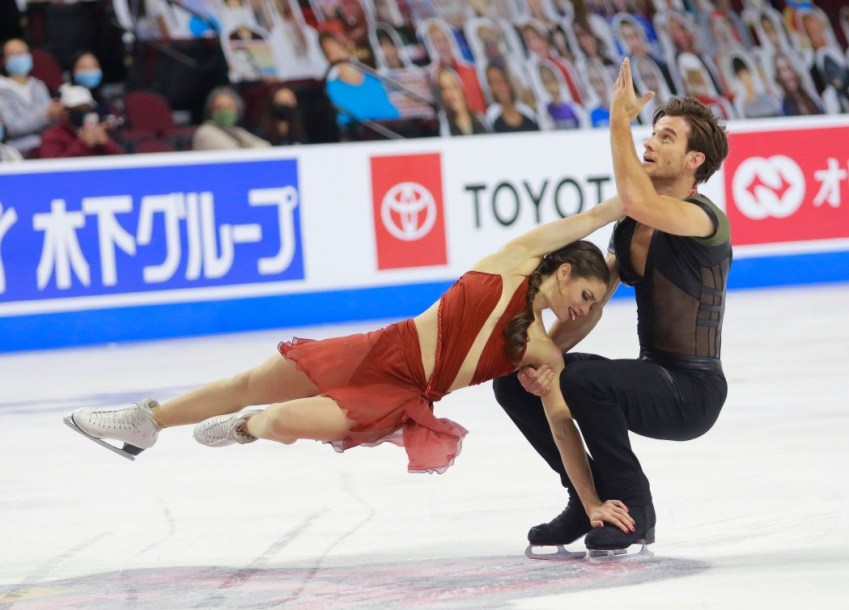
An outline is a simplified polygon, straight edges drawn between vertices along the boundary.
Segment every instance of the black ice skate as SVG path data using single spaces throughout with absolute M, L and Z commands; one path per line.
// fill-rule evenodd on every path
M 529 544 L 525 551 L 525 555 L 532 559 L 557 560 L 580 559 L 586 555 L 585 551 L 576 552 L 568 551 L 564 546 L 575 541 L 589 532 L 591 528 L 589 520 L 580 502 L 570 499 L 565 509 L 556 517 L 552 521 L 532 527 L 528 533 L 528 540 Z M 555 547 L 553 552 L 537 552 L 534 547 Z
M 652 504 L 640 506 L 629 506 L 629 513 L 635 521 L 635 531 L 628 533 L 623 532 L 617 527 L 607 524 L 603 527 L 594 529 L 588 533 L 585 540 L 588 558 L 595 561 L 611 558 L 618 560 L 627 559 L 650 559 L 654 555 L 646 546 L 655 542 L 655 530 L 656 518 L 654 509 Z M 633 553 L 628 553 L 628 548 L 633 545 L 641 545 L 640 551 Z

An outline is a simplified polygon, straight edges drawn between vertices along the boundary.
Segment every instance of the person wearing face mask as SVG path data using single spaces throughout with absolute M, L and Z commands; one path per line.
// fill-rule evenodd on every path
M 9 162 L 21 161 L 23 156 L 14 148 L 5 143 L 5 136 L 6 130 L 2 115 L 0 113 L 0 163 Z
M 63 110 L 60 120 L 44 132 L 39 152 L 39 158 L 63 158 L 123 154 L 123 149 L 110 137 L 107 124 L 101 122 L 96 110 L 96 104 L 89 90 L 84 87 L 76 85 L 62 85 L 60 97 Z
M 3 109 L 5 130 L 8 144 L 26 156 L 39 147 L 42 132 L 62 114 L 62 106 L 58 101 L 52 99 L 45 83 L 31 76 L 33 61 L 27 43 L 20 39 L 10 39 L 4 43 L 2 56 L 5 76 L 0 76 L 0 105 Z
M 305 132 L 295 93 L 289 88 L 284 87 L 273 90 L 270 96 L 267 107 L 258 129 L 259 135 L 274 146 L 283 146 L 306 143 L 308 139 Z
M 84 87 L 90 91 L 96 104 L 96 110 L 101 120 L 111 117 L 118 118 L 120 114 L 117 108 L 103 97 L 101 90 L 103 75 L 100 63 L 97 57 L 91 51 L 81 51 L 74 56 L 72 61 L 70 79 L 71 84 Z
M 194 133 L 192 144 L 193 150 L 232 150 L 246 148 L 263 148 L 271 145 L 268 141 L 258 137 L 238 125 L 243 115 L 243 106 L 241 98 L 236 91 L 229 87 L 219 87 L 212 90 L 207 97 L 205 112 L 206 120 Z

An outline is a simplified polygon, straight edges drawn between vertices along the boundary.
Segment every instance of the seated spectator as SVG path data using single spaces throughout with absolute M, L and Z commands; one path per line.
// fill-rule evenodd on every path
M 666 51 L 666 58 L 674 68 L 677 64 L 680 80 L 686 94 L 686 74 L 681 69 L 681 56 L 695 57 L 702 65 L 698 70 L 701 76 L 709 78 L 711 82 L 710 86 L 718 95 L 727 93 L 723 88 L 723 84 L 718 75 L 717 69 L 712 59 L 706 51 L 705 45 L 699 37 L 699 33 L 690 15 L 683 12 L 669 12 L 665 14 L 654 16 L 658 26 L 658 33 L 661 41 Z
M 624 51 L 631 56 L 632 61 L 640 59 L 653 63 L 661 72 L 667 89 L 673 94 L 677 91 L 676 83 L 667 63 L 660 55 L 655 53 L 650 49 L 645 33 L 636 22 L 625 19 L 618 19 L 616 23 L 618 36 Z
M 534 112 L 524 104 L 517 101 L 517 96 L 506 69 L 497 63 L 490 63 L 486 69 L 486 79 L 494 102 L 487 112 L 487 117 L 495 132 L 539 131 L 539 126 L 534 117 Z
M 533 93 L 524 77 L 524 57 L 520 51 L 521 43 L 516 37 L 516 32 L 507 21 L 500 23 L 486 18 L 477 18 L 467 21 L 464 27 L 464 32 L 475 57 L 475 61 L 478 66 L 498 65 L 502 67 L 509 80 L 517 102 L 521 102 L 530 108 L 535 107 L 537 102 Z M 490 92 L 490 102 L 492 97 Z
M 326 83 L 326 89 L 328 96 L 339 113 L 337 119 L 339 125 L 345 127 L 357 120 L 390 120 L 399 118 L 399 111 L 391 102 L 383 84 L 378 78 L 355 67 L 344 40 L 333 32 L 322 32 L 319 38 L 320 45 L 329 63 L 333 66 Z
M 825 111 L 831 114 L 849 113 L 849 69 L 839 53 L 830 48 L 821 48 L 817 53 L 817 66 L 825 85 L 822 95 Z
M 773 57 L 773 68 L 775 80 L 781 91 L 782 99 L 781 103 L 783 115 L 788 116 L 823 114 L 823 108 L 809 89 L 804 81 L 801 69 L 787 53 L 776 51 Z
M 86 51 L 78 52 L 72 61 L 70 80 L 71 84 L 85 87 L 90 91 L 97 106 L 96 111 L 102 121 L 111 116 L 115 121 L 120 114 L 117 108 L 103 97 L 101 89 L 103 75 L 100 62 L 92 52 Z
M 307 138 L 298 106 L 298 101 L 294 92 L 290 88 L 282 87 L 271 92 L 267 105 L 259 126 L 259 135 L 273 146 L 282 146 L 306 143 Z
M 550 62 L 542 61 L 536 66 L 539 79 L 545 94 L 543 97 L 545 106 L 545 110 L 550 122 L 551 127 L 555 129 L 574 129 L 582 127 L 582 120 L 577 106 L 569 100 L 565 90 L 565 82 L 559 76 L 559 71 Z
M 254 135 L 237 124 L 242 121 L 244 111 L 242 100 L 236 91 L 229 87 L 219 87 L 212 90 L 207 97 L 205 109 L 205 120 L 194 133 L 192 143 L 193 150 L 234 150 L 246 148 L 262 148 L 271 146 L 269 142 Z
M 430 73 L 431 80 L 435 82 L 439 70 L 444 67 L 451 68 L 461 79 L 466 98 L 472 111 L 478 113 L 484 113 L 487 106 L 474 65 L 463 59 L 455 38 L 451 35 L 449 26 L 444 22 L 438 19 L 429 19 L 420 26 L 419 33 L 424 42 L 431 60 Z
M 82 86 L 62 85 L 60 99 L 63 109 L 60 119 L 53 125 L 44 131 L 39 152 L 40 158 L 63 158 L 123 154 L 123 150 L 109 135 L 109 125 L 101 121 L 96 111 L 96 104 L 89 90 Z
M 757 13 L 757 18 L 754 24 L 755 33 L 760 45 L 761 46 L 774 51 L 781 50 L 785 50 L 790 48 L 787 33 L 780 15 L 776 10 L 771 7 L 762 7 L 761 12 Z
M 731 58 L 731 67 L 736 80 L 734 104 L 741 118 L 760 118 L 780 116 L 782 112 L 778 101 L 764 91 L 760 83 L 756 81 L 756 77 L 751 67 L 738 55 Z
M 585 81 L 589 85 L 590 95 L 586 108 L 588 112 L 591 127 L 597 128 L 609 126 L 610 118 L 610 102 L 613 85 L 607 72 L 600 61 L 584 59 L 579 64 L 579 68 Z
M 33 61 L 27 43 L 20 39 L 10 39 L 3 46 L 3 61 L 7 76 L 0 76 L 0 106 L 3 110 L 8 145 L 15 148 L 25 156 L 39 148 L 42 132 L 62 115 L 62 105 L 51 97 L 47 87 L 42 81 L 31 76 Z
M 0 163 L 9 162 L 21 161 L 23 158 L 19 151 L 11 146 L 5 143 L 6 130 L 3 121 L 2 115 L 0 115 Z
M 611 56 L 612 54 L 603 40 L 594 29 L 592 23 L 589 19 L 576 19 L 572 24 L 572 30 L 579 50 L 582 56 L 587 59 L 595 59 L 599 61 L 606 67 L 612 70 L 618 68 L 618 64 Z
M 804 9 L 798 2 L 791 13 L 793 17 L 792 22 L 796 27 L 794 49 L 801 49 L 801 55 L 812 79 L 814 87 L 819 94 L 824 96 L 825 90 L 828 85 L 819 66 L 821 52 L 832 52 L 839 55 L 842 51 L 837 43 L 835 35 L 828 18 L 822 10 L 809 5 Z
M 731 0 L 701 0 L 695 10 L 696 17 L 700 28 L 700 38 L 704 40 L 708 50 L 713 56 L 717 56 L 723 46 L 731 46 L 735 48 L 744 48 L 751 47 L 752 43 L 748 31 L 738 13 L 734 10 Z
M 557 56 L 552 49 L 541 24 L 532 21 L 528 21 L 520 27 L 526 47 L 531 57 L 538 61 L 547 60 L 560 71 L 566 85 L 568 86 L 571 98 L 579 103 L 582 102 L 583 94 L 578 83 L 578 79 L 570 62 L 566 59 Z
M 680 53 L 677 60 L 679 72 L 681 76 L 684 93 L 712 109 L 716 115 L 725 120 L 736 118 L 736 112 L 725 97 L 719 95 L 708 70 L 700 57 L 692 53 Z
M 440 135 L 475 135 L 489 132 L 488 128 L 481 117 L 470 108 L 461 78 L 452 68 L 444 66 L 437 71 L 434 83 L 435 97 L 439 106 Z
M 375 28 L 374 37 L 378 44 L 375 45 L 377 62 L 377 72 L 395 84 L 387 89 L 390 101 L 397 109 L 402 118 L 418 118 L 433 119 L 434 113 L 433 91 L 429 77 L 426 71 L 411 61 L 399 33 L 390 26 L 381 23 Z
M 375 28 L 375 36 L 377 41 L 376 52 L 377 68 L 385 70 L 400 70 L 409 66 L 410 62 L 406 55 L 402 45 L 397 39 L 397 33 L 384 24 Z

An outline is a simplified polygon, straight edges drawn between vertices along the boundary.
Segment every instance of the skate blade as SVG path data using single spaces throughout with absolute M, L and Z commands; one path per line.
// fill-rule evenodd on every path
M 629 553 L 627 548 L 606 550 L 596 549 L 587 549 L 587 557 L 590 562 L 598 563 L 611 562 L 617 562 L 646 561 L 654 558 L 654 553 L 649 550 L 646 542 L 637 541 L 637 544 L 642 544 L 640 551 Z
M 71 416 L 67 416 L 62 419 L 66 425 L 86 438 L 93 441 L 98 444 L 131 461 L 135 461 L 135 456 L 144 450 L 131 445 L 126 444 L 121 448 L 112 445 L 103 440 L 90 435 L 85 432 L 76 425 Z
M 525 551 L 525 556 L 531 559 L 540 560 L 546 560 L 565 561 L 582 559 L 586 557 L 586 552 L 572 552 L 567 550 L 564 545 L 528 545 Z M 538 552 L 533 549 L 538 548 L 551 548 L 552 546 L 556 550 L 552 552 Z

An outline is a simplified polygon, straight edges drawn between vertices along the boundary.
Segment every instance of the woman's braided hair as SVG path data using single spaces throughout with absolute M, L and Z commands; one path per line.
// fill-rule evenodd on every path
M 590 279 L 598 279 L 607 285 L 610 278 L 610 273 L 602 253 L 596 245 L 588 241 L 581 240 L 572 243 L 560 249 L 545 255 L 529 277 L 526 305 L 523 311 L 510 320 L 505 329 L 506 347 L 507 353 L 512 362 L 517 363 L 521 360 L 528 338 L 527 331 L 534 319 L 532 305 L 542 281 L 557 270 L 563 263 L 571 264 L 571 274 L 578 277 Z

